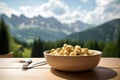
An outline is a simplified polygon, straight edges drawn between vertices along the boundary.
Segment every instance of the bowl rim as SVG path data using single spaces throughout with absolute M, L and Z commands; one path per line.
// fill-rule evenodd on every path
M 42 53 L 45 55 L 46 55 L 58 57 L 89 57 L 98 56 L 102 55 L 102 52 L 98 50 L 94 50 L 90 49 L 88 50 L 97 52 L 97 54 L 84 56 L 69 56 L 57 55 L 50 55 L 48 51 L 49 51 L 51 50 L 47 50 Z

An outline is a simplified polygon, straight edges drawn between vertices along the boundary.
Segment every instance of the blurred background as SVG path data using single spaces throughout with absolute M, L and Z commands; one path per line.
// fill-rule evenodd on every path
M 43 55 L 43 51 L 54 48 L 61 47 L 65 43 L 72 45 L 79 45 L 82 47 L 86 47 L 90 49 L 92 49 L 99 50 L 103 52 L 102 56 L 105 57 L 118 57 L 120 58 L 120 9 L 120 0 L 0 0 L 0 56 L 3 57 L 7 57 L 3 55 L 7 55 L 12 54 L 12 57 L 44 57 Z

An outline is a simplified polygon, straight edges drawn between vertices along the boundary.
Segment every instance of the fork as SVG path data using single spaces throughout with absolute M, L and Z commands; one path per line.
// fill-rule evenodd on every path
M 23 69 L 28 69 L 39 66 L 47 64 L 47 62 L 45 61 L 39 61 L 41 62 L 37 62 L 23 67 Z

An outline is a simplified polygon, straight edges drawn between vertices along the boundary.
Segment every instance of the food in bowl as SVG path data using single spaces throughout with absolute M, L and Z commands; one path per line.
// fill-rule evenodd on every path
M 45 51 L 44 54 L 45 57 L 47 62 L 52 68 L 63 71 L 82 71 L 91 69 L 95 68 L 98 64 L 100 60 L 102 52 L 100 51 L 95 50 L 91 50 L 87 48 L 82 48 L 80 46 L 76 45 L 76 47 L 71 46 L 71 48 L 69 44 L 69 48 L 67 47 L 68 45 L 66 44 L 61 48 L 53 49 Z M 80 49 L 81 52 L 79 54 L 77 51 L 78 50 Z M 69 53 L 67 53 L 68 50 Z M 83 51 L 81 50 L 83 49 Z M 76 49 L 77 47 L 77 50 Z M 67 48 L 67 51 L 66 50 Z M 62 51 L 64 52 L 61 52 Z
M 52 49 L 49 51 L 49 54 L 52 55 L 57 55 L 70 56 L 85 56 L 92 55 L 95 53 L 87 48 L 81 48 L 81 46 L 77 45 L 74 47 L 71 45 L 64 44 L 62 48 Z

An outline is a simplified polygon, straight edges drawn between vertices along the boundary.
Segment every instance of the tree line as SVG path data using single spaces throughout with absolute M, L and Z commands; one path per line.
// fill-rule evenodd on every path
M 89 41 L 89 40 L 85 42 L 78 41 L 74 40 L 73 41 L 71 40 L 62 40 L 54 41 L 56 42 L 50 41 L 46 42 L 42 40 L 39 38 L 40 39 L 35 39 L 33 44 L 32 49 L 31 57 L 44 57 L 43 52 L 50 49 L 60 47 L 64 46 L 62 45 L 66 43 L 67 44 L 73 45 L 71 46 L 80 45 L 82 47 L 83 47 L 96 50 L 102 51 L 102 56 L 105 57 L 119 57 L 120 59 L 120 35 L 117 40 L 117 41 L 108 42 L 98 41 Z

